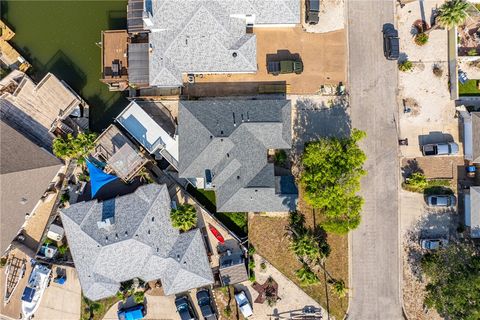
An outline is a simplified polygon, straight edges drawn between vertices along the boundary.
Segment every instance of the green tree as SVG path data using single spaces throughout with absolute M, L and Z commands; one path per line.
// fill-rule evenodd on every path
M 320 209 L 326 218 L 321 225 L 326 231 L 343 234 L 359 226 L 360 220 L 360 214 L 364 199 L 355 194 L 360 190 L 360 178 L 367 173 L 363 168 L 366 156 L 357 143 L 365 137 L 365 133 L 354 128 L 349 138 L 323 138 L 318 141 L 307 144 L 302 159 L 301 183 L 305 191 L 305 199 L 312 207 Z
M 433 253 L 425 255 L 422 261 L 422 269 L 427 277 L 428 283 L 426 287 L 427 293 L 425 300 L 426 307 L 435 307 L 440 315 L 448 319 L 456 319 L 469 320 L 480 319 L 480 256 L 478 251 L 473 244 L 467 243 L 460 243 L 456 244 L 452 244 Z
M 63 256 L 67 253 L 68 249 L 68 245 L 66 244 L 64 244 L 58 247 L 58 251 L 61 256 Z
M 65 160 L 76 159 L 79 163 L 84 164 L 85 159 L 94 148 L 95 146 L 95 141 L 98 136 L 94 133 L 79 133 L 75 138 L 72 134 L 68 134 L 65 138 L 61 137 L 55 138 L 53 142 L 53 152 L 57 157 Z
M 193 205 L 187 204 L 179 205 L 177 209 L 172 209 L 171 214 L 172 225 L 176 228 L 182 231 L 187 231 L 191 229 L 196 226 L 197 222 L 197 214 L 195 209 Z
M 302 268 L 298 269 L 295 273 L 301 284 L 306 286 L 315 284 L 319 282 L 318 278 L 315 274 L 310 268 L 307 264 L 303 264 Z
M 144 291 L 138 291 L 133 294 L 133 298 L 135 302 L 135 303 L 140 304 L 144 302 Z
M 342 280 L 332 280 L 328 282 L 330 282 L 332 291 L 339 297 L 341 298 L 345 297 L 348 292 L 348 288 L 346 286 L 344 281 Z
M 446 2 L 440 7 L 438 11 L 438 15 L 436 19 L 438 25 L 444 27 L 448 29 L 458 26 L 464 23 L 468 16 L 467 10 L 470 5 L 466 1 L 462 0 L 451 0 Z

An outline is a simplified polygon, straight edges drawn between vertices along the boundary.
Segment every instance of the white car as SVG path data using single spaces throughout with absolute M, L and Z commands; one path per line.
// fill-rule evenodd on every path
M 249 301 L 244 291 L 238 292 L 240 293 L 235 294 L 235 299 L 243 316 L 247 318 L 252 315 L 253 315 L 253 310 Z
M 446 246 L 447 246 L 448 242 L 448 240 L 446 239 L 424 239 L 422 240 L 421 241 L 421 245 L 422 249 L 429 250 L 437 250 Z

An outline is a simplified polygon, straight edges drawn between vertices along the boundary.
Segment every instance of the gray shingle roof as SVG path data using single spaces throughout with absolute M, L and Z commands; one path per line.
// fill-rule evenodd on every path
M 233 212 L 264 211 L 271 212 L 295 210 L 297 193 L 281 194 L 276 187 L 273 164 L 267 162 L 267 149 L 291 149 L 291 101 L 279 100 L 213 100 L 211 101 L 179 101 L 179 173 L 182 178 L 204 178 L 206 168 L 212 172 L 216 196 L 217 212 Z
M 90 299 L 95 300 L 114 295 L 122 282 L 138 277 L 146 281 L 160 279 L 166 296 L 213 283 L 213 276 L 208 261 L 201 233 L 199 229 L 180 234 L 170 223 L 170 199 L 166 185 L 151 184 L 139 188 L 131 194 L 102 202 L 92 201 L 75 204 L 61 212 L 61 216 L 84 294 Z M 102 217 L 111 216 L 112 211 L 111 227 L 99 227 Z
M 61 161 L 45 150 L 33 143 L 20 133 L 6 123 L 2 119 L 0 122 L 0 196 L 0 219 L 1 223 L 0 256 L 5 251 L 18 232 L 25 221 L 25 214 L 32 211 L 58 172 L 62 165 Z
M 300 22 L 300 2 L 296 0 L 224 0 L 220 1 L 210 0 L 152 0 L 152 7 L 149 13 L 153 26 L 144 26 L 151 31 L 149 36 L 151 49 L 150 72 L 149 71 L 150 85 L 157 86 L 182 86 L 182 73 L 254 72 L 257 70 L 256 53 L 256 35 L 246 33 L 246 15 L 252 15 L 256 24 L 296 24 Z

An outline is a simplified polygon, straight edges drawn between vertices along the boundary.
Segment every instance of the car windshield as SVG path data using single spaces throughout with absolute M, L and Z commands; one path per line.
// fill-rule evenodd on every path
M 208 297 L 202 297 L 198 299 L 198 304 L 201 306 L 207 305 L 209 304 L 209 300 Z
M 431 199 L 431 203 L 434 205 L 438 204 L 437 203 L 437 197 L 432 197 Z

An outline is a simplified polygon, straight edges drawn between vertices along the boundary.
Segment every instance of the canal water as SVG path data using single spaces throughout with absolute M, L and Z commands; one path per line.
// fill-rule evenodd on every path
M 110 124 L 114 118 L 128 103 L 123 93 L 109 92 L 106 85 L 100 82 L 101 72 L 101 50 L 97 43 L 101 40 L 101 30 L 126 28 L 126 0 L 88 1 L 79 0 L 61 1 L 39 1 L 1 0 L 1 18 L 17 33 L 11 42 L 14 46 L 33 66 L 29 72 L 31 77 L 38 82 L 47 72 L 52 72 L 67 83 L 90 104 L 90 122 L 91 130 L 99 132 Z

